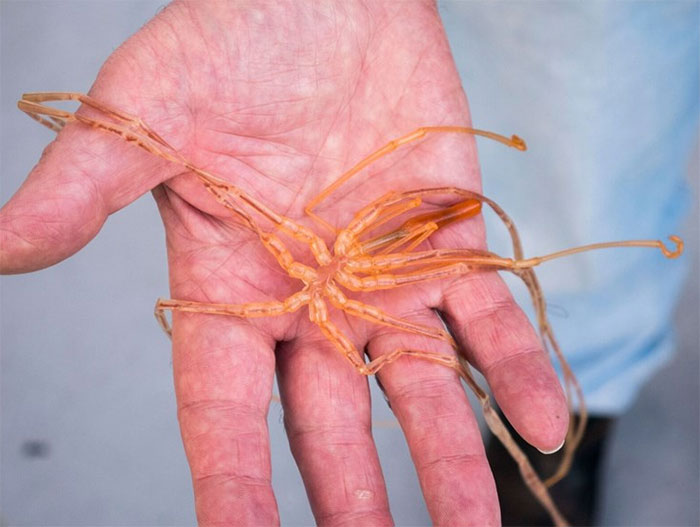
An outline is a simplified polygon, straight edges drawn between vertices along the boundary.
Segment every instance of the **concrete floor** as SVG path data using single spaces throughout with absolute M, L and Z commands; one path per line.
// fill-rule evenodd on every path
M 0 375 L 0 424 L 1 428 L 0 507 L 2 525 L 193 525 L 192 489 L 176 422 L 168 342 L 150 316 L 154 299 L 167 291 L 164 242 L 160 220 L 149 195 L 112 217 L 96 240 L 69 261 L 30 275 L 1 278 Z M 678 312 L 679 354 L 645 389 L 634 408 L 620 420 L 607 462 L 601 519 L 603 525 L 699 525 L 698 506 L 698 351 L 699 347 L 697 216 L 690 227 L 690 253 L 696 264 Z M 156 11 L 162 2 L 5 2 L 0 3 L 2 87 L 1 93 L 2 175 L 0 198 L 5 202 L 27 173 L 52 135 L 15 110 L 15 102 L 22 91 L 87 89 L 106 55 Z M 403 438 L 379 396 L 375 405 L 376 436 L 397 525 L 426 525 L 430 524 Z M 280 406 L 274 406 L 269 417 L 274 471 L 273 478 L 284 525 L 308 525 L 314 523 L 284 435 Z

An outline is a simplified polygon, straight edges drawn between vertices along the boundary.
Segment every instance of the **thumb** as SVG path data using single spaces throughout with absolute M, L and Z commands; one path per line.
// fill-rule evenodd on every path
M 79 116 L 88 116 L 81 123 L 69 112 L 57 111 L 65 117 L 56 119 L 37 119 L 53 128 L 60 130 L 57 137 L 44 151 L 40 160 L 18 190 L 0 211 L 0 273 L 5 274 L 34 271 L 57 263 L 77 252 L 97 234 L 108 216 L 131 202 L 177 172 L 177 168 L 171 164 L 127 143 L 122 137 L 96 129 L 95 121 L 102 119 L 109 120 L 109 115 L 101 115 L 110 109 L 102 108 L 80 109 Z M 69 122 L 62 129 L 61 122 Z

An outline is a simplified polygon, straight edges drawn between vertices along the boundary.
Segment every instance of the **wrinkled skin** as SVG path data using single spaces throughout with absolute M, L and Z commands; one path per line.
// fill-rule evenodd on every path
M 468 125 L 468 108 L 435 6 L 427 2 L 321 2 L 289 2 L 172 4 L 112 54 L 89 93 L 101 101 L 141 117 L 195 164 L 229 179 L 276 210 L 333 238 L 303 215 L 303 205 L 350 166 L 390 139 L 424 125 Z M 290 443 L 318 524 L 389 525 L 392 521 L 371 430 L 368 384 L 310 322 L 306 307 L 295 314 L 251 320 L 195 314 L 176 314 L 173 339 L 174 369 L 179 421 L 192 475 L 199 523 L 275 525 L 279 519 L 270 482 L 270 459 L 266 418 L 276 368 Z M 190 173 L 103 132 L 72 123 L 50 145 L 22 187 L 0 213 L 1 271 L 25 272 L 49 266 L 73 254 L 96 235 L 107 216 L 152 189 L 166 226 L 172 298 L 235 303 L 284 298 L 302 285 L 285 274 L 256 239 L 215 202 Z M 542 450 L 554 450 L 563 440 L 568 422 L 565 400 L 554 373 L 532 328 L 496 273 L 485 273 L 379 293 L 351 295 L 417 322 L 439 326 L 433 307 L 440 310 L 472 363 L 484 374 L 508 418 L 527 440 Z M 380 380 L 406 436 L 431 516 L 436 524 L 487 525 L 499 523 L 497 497 L 476 422 L 455 372 L 425 361 L 403 358 L 380 371 Z M 387 191 L 446 184 L 479 191 L 480 180 L 473 137 L 433 137 L 379 163 L 320 207 L 320 215 L 341 227 L 361 205 Z M 356 320 L 335 314 L 334 319 L 358 347 L 374 357 L 400 347 L 453 353 L 446 345 Z M 479 218 L 451 226 L 430 241 L 434 246 L 485 247 L 483 224 Z M 295 256 L 308 263 L 308 250 L 290 241 Z

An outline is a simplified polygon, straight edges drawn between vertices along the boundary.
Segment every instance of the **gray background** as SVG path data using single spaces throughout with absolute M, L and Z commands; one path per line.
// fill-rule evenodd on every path
M 148 195 L 111 217 L 97 238 L 75 257 L 44 271 L 1 279 L 0 368 L 1 484 L 0 523 L 8 525 L 184 525 L 195 523 L 189 475 L 175 417 L 169 343 L 151 317 L 154 299 L 167 293 L 164 235 L 154 203 Z M 688 225 L 689 255 L 695 262 L 677 317 L 681 337 L 678 355 L 646 388 L 635 406 L 620 422 L 605 471 L 602 522 L 609 525 L 698 525 L 698 334 L 697 215 Z M 138 1 L 52 2 L 1 1 L 0 8 L 2 151 L 0 198 L 3 204 L 19 185 L 53 135 L 16 110 L 15 102 L 23 91 L 87 91 L 104 59 L 159 9 L 163 2 Z M 426 525 L 430 524 L 401 432 L 380 397 L 375 397 L 375 433 L 395 519 L 398 525 Z M 268 419 L 272 438 L 273 480 L 284 525 L 307 525 L 313 520 L 284 435 L 279 405 L 273 405 Z M 690 172 L 697 183 L 697 158 Z

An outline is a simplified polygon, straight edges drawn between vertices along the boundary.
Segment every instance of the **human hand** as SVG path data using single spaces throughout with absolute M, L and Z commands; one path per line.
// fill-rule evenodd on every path
M 278 211 L 303 222 L 303 205 L 347 167 L 389 139 L 425 124 L 467 124 L 466 103 L 433 5 L 419 4 L 393 12 L 353 5 L 307 8 L 267 4 L 254 10 L 198 3 L 172 5 L 115 53 L 102 70 L 91 95 L 140 116 L 194 163 L 231 180 Z M 269 478 L 269 459 L 265 419 L 276 362 L 290 440 L 319 523 L 390 523 L 386 496 L 371 436 L 367 384 L 307 320 L 304 312 L 252 321 L 199 315 L 177 316 L 173 350 L 180 422 L 193 476 L 200 522 L 275 523 L 276 513 Z M 79 126 L 67 126 L 2 214 L 2 270 L 20 273 L 49 265 L 77 251 L 95 235 L 108 215 L 153 187 L 167 230 L 173 298 L 232 303 L 285 297 L 300 286 L 277 268 L 255 238 L 231 222 L 192 175 L 106 135 Z M 415 321 L 440 325 L 430 308 L 440 308 L 474 363 L 485 373 L 499 402 L 521 434 L 545 451 L 560 444 L 566 428 L 566 410 L 558 384 L 532 330 L 496 276 L 485 274 L 362 298 Z M 432 517 L 436 523 L 496 523 L 498 514 L 495 493 L 473 417 L 455 373 L 428 363 L 404 358 L 382 370 L 382 383 L 407 436 Z M 462 137 L 434 140 L 416 148 L 372 178 L 320 214 L 342 226 L 354 211 L 384 191 L 448 184 L 479 190 L 474 143 Z M 450 352 L 432 342 L 355 321 L 343 327 L 358 348 L 377 356 L 400 345 Z M 476 220 L 442 232 L 436 244 L 459 247 L 484 245 L 483 226 Z

